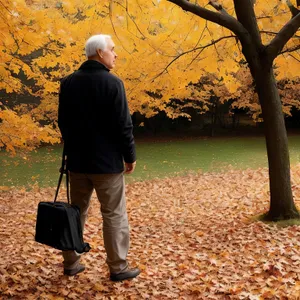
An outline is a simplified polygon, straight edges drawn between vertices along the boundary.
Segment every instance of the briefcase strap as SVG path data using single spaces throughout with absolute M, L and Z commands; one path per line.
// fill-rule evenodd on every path
M 66 159 L 65 148 L 64 146 L 63 150 L 62 159 L 62 164 L 60 170 L 60 174 L 58 182 L 58 186 L 57 187 L 55 196 L 54 201 L 55 202 L 56 202 L 58 195 L 60 187 L 63 177 L 64 174 L 66 174 L 66 179 L 67 197 L 68 202 L 70 205 L 70 199 L 69 182 L 69 173 L 67 169 Z

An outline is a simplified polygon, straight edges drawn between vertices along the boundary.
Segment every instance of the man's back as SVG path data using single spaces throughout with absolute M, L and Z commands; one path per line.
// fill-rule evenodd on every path
M 94 173 L 105 174 L 122 172 L 124 168 L 123 158 L 128 161 L 135 161 L 135 157 L 134 142 L 132 132 L 132 124 L 122 81 L 114 75 L 110 74 L 108 69 L 99 62 L 93 60 L 89 60 L 81 65 L 79 70 L 63 79 L 61 84 L 59 114 L 59 124 L 65 143 L 68 160 L 68 170 L 75 172 Z

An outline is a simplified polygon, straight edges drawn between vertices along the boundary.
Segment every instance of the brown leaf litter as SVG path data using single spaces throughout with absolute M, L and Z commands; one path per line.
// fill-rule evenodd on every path
M 68 299 L 245 299 L 300 299 L 300 226 L 293 226 L 282 228 L 252 221 L 252 217 L 267 210 L 269 205 L 268 174 L 266 169 L 250 170 L 243 171 L 234 170 L 218 174 L 210 173 L 132 183 L 127 186 L 127 203 L 131 232 L 131 246 L 128 258 L 131 264 L 139 266 L 142 271 L 140 276 L 130 281 L 115 283 L 109 282 L 102 236 L 101 218 L 99 214 L 99 205 L 94 194 L 85 233 L 85 240 L 91 244 L 92 250 L 83 256 L 82 260 L 86 266 L 86 271 L 70 279 L 63 275 L 62 258 L 59 251 L 34 242 L 36 212 L 38 201 L 52 201 L 54 193 L 54 188 L 36 189 L 29 191 L 22 189 L 2 190 L 0 196 L 0 218 L 1 222 L 0 235 L 0 289 L 1 299 L 47 299 L 51 300 Z M 292 170 L 294 200 L 299 206 L 300 196 L 300 167 L 296 165 Z

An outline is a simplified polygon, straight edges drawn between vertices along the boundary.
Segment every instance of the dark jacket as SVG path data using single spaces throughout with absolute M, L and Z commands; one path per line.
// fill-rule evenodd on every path
M 119 173 L 123 172 L 124 168 L 124 161 L 130 163 L 134 162 L 136 158 L 134 138 L 132 133 L 133 127 L 123 84 L 119 78 L 110 73 L 106 67 L 97 61 L 89 60 L 82 64 L 78 70 L 61 80 L 59 99 L 58 119 L 58 123 L 65 145 L 65 149 L 67 156 L 67 166 L 70 171 L 84 173 L 104 174 Z

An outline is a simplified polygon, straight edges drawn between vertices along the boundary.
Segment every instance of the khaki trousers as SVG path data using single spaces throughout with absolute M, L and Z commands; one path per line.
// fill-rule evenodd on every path
M 128 267 L 127 256 L 129 248 L 129 230 L 125 196 L 125 186 L 123 173 L 117 174 L 87 174 L 70 172 L 70 183 L 71 203 L 80 207 L 82 227 L 83 231 L 89 209 L 91 196 L 94 188 L 101 206 L 101 212 L 103 220 L 103 235 L 105 248 L 107 257 L 106 262 L 108 265 L 110 272 L 116 274 L 125 271 Z M 64 263 L 64 268 L 69 270 L 77 267 L 81 256 L 74 251 L 63 251 Z

